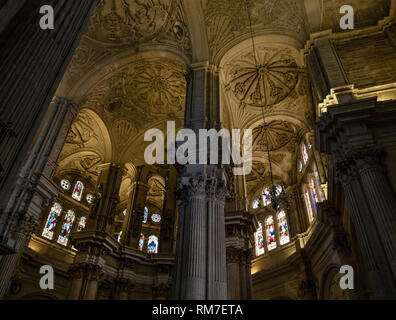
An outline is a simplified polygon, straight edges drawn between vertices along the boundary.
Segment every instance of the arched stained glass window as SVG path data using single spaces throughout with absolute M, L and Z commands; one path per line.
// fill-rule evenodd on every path
M 290 240 L 288 226 L 285 212 L 284 211 L 280 211 L 277 216 L 278 221 L 279 233 L 279 237 L 280 245 L 282 245 L 290 242 Z
M 158 238 L 156 236 L 152 235 L 151 235 L 148 240 L 147 249 L 147 253 L 152 254 L 157 254 L 158 252 Z
M 256 255 L 259 256 L 263 254 L 264 254 L 264 242 L 262 225 L 259 221 L 259 227 L 255 235 L 256 241 Z
M 139 240 L 138 248 L 140 252 L 141 251 L 143 250 L 144 242 L 144 236 L 142 233 Z
M 72 196 L 75 200 L 80 201 L 81 201 L 82 195 L 84 188 L 83 182 L 77 181 L 74 188 Z
M 124 216 L 126 216 L 127 210 L 128 209 L 124 209 L 122 213 L 123 213 Z
M 144 211 L 143 223 L 147 223 L 148 215 L 149 211 L 147 207 L 146 208 L 145 206 Z
M 306 145 L 304 144 L 306 143 L 303 143 L 301 149 L 302 157 L 304 164 L 306 164 L 309 158 L 309 156 Z
M 275 249 L 277 246 L 275 238 L 275 231 L 274 224 L 274 220 L 272 216 L 269 216 L 266 220 L 266 232 L 268 251 Z
M 253 209 L 258 209 L 260 205 L 260 201 L 261 200 L 258 199 L 254 200 L 252 205 Z
M 298 171 L 301 172 L 302 172 L 303 166 L 303 164 L 301 160 L 300 159 L 299 164 Z
M 315 183 L 313 177 L 310 177 L 309 181 L 309 185 L 312 198 L 314 204 L 314 208 L 316 212 L 317 211 L 319 202 L 318 195 L 315 187 Z
M 122 231 L 120 231 L 119 235 L 118 233 L 117 241 L 120 242 L 122 234 Z
M 304 197 L 306 205 L 309 221 L 311 224 L 314 219 L 314 215 L 313 210 L 311 205 L 310 194 L 309 196 L 309 191 L 307 191 L 304 193 Z
M 68 242 L 75 218 L 75 214 L 73 210 L 68 210 L 67 214 L 66 214 L 64 222 L 57 242 L 62 245 L 66 246 Z
M 263 192 L 262 197 L 264 207 L 270 204 L 271 203 L 271 199 L 270 190 L 269 188 L 265 188 Z
M 86 220 L 87 222 L 86 216 L 85 218 L 84 216 L 80 218 L 79 221 L 77 228 L 77 232 L 80 232 L 84 230 L 86 225 Z
M 324 193 L 322 192 L 321 185 L 321 180 L 319 176 L 318 170 L 317 169 L 315 164 L 314 168 L 314 172 L 315 180 L 317 185 L 318 193 L 318 198 L 319 202 L 326 200 Z
M 54 239 L 53 238 L 56 225 L 57 225 L 58 219 L 62 211 L 62 207 L 59 203 L 54 203 L 51 209 L 49 214 L 43 231 L 42 236 L 50 240 Z

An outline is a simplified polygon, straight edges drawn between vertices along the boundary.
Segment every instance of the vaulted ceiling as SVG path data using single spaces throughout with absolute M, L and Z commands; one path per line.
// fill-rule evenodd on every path
M 165 130 L 166 120 L 175 120 L 179 129 L 183 126 L 186 85 L 185 76 L 191 63 L 207 60 L 219 67 L 221 78 L 221 104 L 224 126 L 228 128 L 253 129 L 253 172 L 247 177 L 249 193 L 254 194 L 268 179 L 268 166 L 266 147 L 263 141 L 268 139 L 277 181 L 292 185 L 297 165 L 298 143 L 310 129 L 314 118 L 309 84 L 300 51 L 312 32 L 330 29 L 339 32 L 340 7 L 346 3 L 340 0 L 325 1 L 321 0 L 102 0 L 96 9 L 58 90 L 58 95 L 71 99 L 83 110 L 74 124 L 61 158 L 62 165 L 79 167 L 87 171 L 93 170 L 97 162 L 110 160 L 123 163 L 143 164 L 144 132 L 153 127 Z M 389 14 L 391 0 L 352 0 L 347 3 L 355 8 L 355 23 L 357 27 L 372 26 Z M 250 31 L 250 21 L 255 39 L 258 67 L 256 69 Z M 261 99 L 264 103 L 265 129 L 261 104 Z

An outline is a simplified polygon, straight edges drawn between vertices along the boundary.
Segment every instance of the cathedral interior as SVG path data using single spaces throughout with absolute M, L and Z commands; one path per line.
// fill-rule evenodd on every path
M 1 0 L 0 5 L 0 219 L 0 299 L 11 300 L 363 300 L 396 299 L 396 0 L 348 0 L 354 11 L 354 28 L 341 28 L 343 0 L 293 0 Z M 203 129 L 252 131 L 251 168 L 246 175 L 234 175 L 235 164 L 149 164 L 145 159 L 148 129 L 158 129 L 172 142 L 171 123 L 176 132 L 186 127 L 196 133 Z M 39 24 L 43 4 L 54 8 L 54 29 L 42 30 Z M 51 266 L 54 277 L 54 288 L 41 289 L 42 266 Z M 340 286 L 343 265 L 353 269 L 353 288 Z

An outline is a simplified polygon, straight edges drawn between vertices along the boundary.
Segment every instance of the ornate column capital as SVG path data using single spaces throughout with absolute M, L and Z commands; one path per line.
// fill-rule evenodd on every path
M 179 201 L 186 202 L 189 198 L 194 197 L 204 197 L 207 191 L 207 186 L 205 182 L 205 178 L 201 175 L 197 175 L 195 176 L 186 176 L 179 178 L 177 189 L 176 193 Z
M 226 259 L 227 263 L 235 263 L 239 264 L 241 261 L 242 256 L 243 258 L 243 253 L 241 249 L 239 248 L 233 247 L 229 247 L 227 248 L 226 249 Z

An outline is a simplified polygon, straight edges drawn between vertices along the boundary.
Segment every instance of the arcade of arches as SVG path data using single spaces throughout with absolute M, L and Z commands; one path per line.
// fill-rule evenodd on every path
M 355 30 L 341 30 L 339 25 L 341 1 L 299 0 L 45 0 L 19 1 L 0 1 L 1 75 L 0 98 L 0 298 L 7 299 L 336 299 L 396 299 L 396 20 L 396 0 L 349 0 L 355 11 Z M 167 127 L 168 121 L 174 121 L 176 129 L 253 129 L 252 170 L 247 176 L 234 175 L 232 165 L 150 165 L 145 162 L 145 131 L 156 128 L 172 139 Z M 55 12 L 55 30 L 41 30 L 38 25 L 40 6 L 53 5 Z M 273 177 L 278 191 L 285 190 L 287 196 L 276 211 L 270 204 L 271 182 L 267 148 L 270 152 Z M 348 264 L 354 269 L 354 289 L 341 290 L 339 268 Z M 54 290 L 41 290 L 39 284 L 43 264 L 54 268 Z M 255 62 L 246 4 L 250 13 L 258 66 Z

